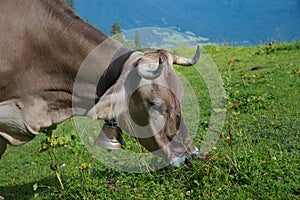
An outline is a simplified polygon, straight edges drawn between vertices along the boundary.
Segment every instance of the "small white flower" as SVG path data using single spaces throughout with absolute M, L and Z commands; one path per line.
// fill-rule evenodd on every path
M 277 160 L 277 159 L 274 155 L 273 158 L 272 156 L 273 160 Z
M 66 164 L 64 163 L 59 167 L 63 168 L 66 167 Z

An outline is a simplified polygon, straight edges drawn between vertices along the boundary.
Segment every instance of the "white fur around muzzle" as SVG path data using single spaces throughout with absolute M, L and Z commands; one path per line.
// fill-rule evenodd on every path
M 171 160 L 170 165 L 173 167 L 180 167 L 184 165 L 186 160 L 189 159 L 194 158 L 199 156 L 199 150 L 196 146 L 194 151 L 190 153 L 185 153 L 181 154 L 181 156 L 174 158 Z

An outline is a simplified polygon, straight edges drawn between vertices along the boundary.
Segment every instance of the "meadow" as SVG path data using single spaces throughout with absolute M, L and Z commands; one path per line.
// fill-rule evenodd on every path
M 83 145 L 74 127 L 74 120 L 69 120 L 58 126 L 51 139 L 44 134 L 37 137 L 31 142 L 21 147 L 9 147 L 0 161 L 0 195 L 8 199 L 159 199 L 287 199 L 300 199 L 300 60 L 300 41 L 286 43 L 248 47 L 214 46 L 202 46 L 202 54 L 209 55 L 217 67 L 222 77 L 226 103 L 226 119 L 222 131 L 216 144 L 210 152 L 210 158 L 192 160 L 183 167 L 162 169 L 145 173 L 129 173 L 115 170 L 98 161 Z M 186 68 L 175 66 L 176 70 L 188 80 L 197 98 L 200 115 L 193 141 L 196 146 L 201 146 L 205 134 L 209 129 L 212 110 L 210 94 L 205 82 L 194 67 Z M 187 47 L 174 50 L 177 54 L 191 57 L 195 50 Z M 128 146 L 134 151 L 143 151 L 135 141 L 125 136 Z M 55 173 L 55 167 L 61 173 L 63 190 Z M 191 110 L 196 105 L 190 105 Z

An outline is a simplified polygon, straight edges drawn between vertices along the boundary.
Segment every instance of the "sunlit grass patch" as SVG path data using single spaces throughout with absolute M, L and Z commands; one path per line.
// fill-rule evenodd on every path
M 230 112 L 217 144 L 210 153 L 210 160 L 194 160 L 180 168 L 158 170 L 147 173 L 135 174 L 115 170 L 101 162 L 85 148 L 71 120 L 59 125 L 54 135 L 58 143 L 53 149 L 62 174 L 62 181 L 66 190 L 62 190 L 54 172 L 50 168 L 52 162 L 47 153 L 36 153 L 46 136 L 42 135 L 37 137 L 30 143 L 20 147 L 9 147 L 7 151 L 0 162 L 0 195 L 10 199 L 162 199 L 300 199 L 300 168 L 299 163 L 300 153 L 300 107 L 299 103 L 300 93 L 300 63 L 299 42 L 275 44 L 272 48 L 268 46 L 250 47 L 234 47 L 206 46 L 202 48 L 203 53 L 209 54 L 220 71 L 226 92 L 227 103 L 225 108 Z M 208 129 L 212 110 L 210 96 L 207 86 L 195 68 L 185 68 L 174 66 L 179 74 L 188 80 L 192 91 L 197 98 L 197 106 L 200 114 L 199 123 L 191 125 L 190 129 L 196 129 L 197 133 L 193 139 L 196 145 L 201 145 L 203 137 Z M 124 135 L 127 151 L 140 152 L 146 151 L 129 135 Z M 191 48 L 176 49 L 176 53 L 183 56 L 192 57 L 195 49 Z M 193 119 L 194 115 L 188 113 L 196 106 L 187 103 L 185 117 Z M 193 95 L 189 93 L 185 94 L 187 98 Z M 229 135 L 229 127 L 232 135 Z

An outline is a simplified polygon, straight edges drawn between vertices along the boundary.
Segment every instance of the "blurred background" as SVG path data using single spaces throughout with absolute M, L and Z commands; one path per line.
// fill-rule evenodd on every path
M 137 28 L 152 27 L 167 28 L 190 36 L 205 43 L 212 43 L 234 45 L 252 45 L 267 44 L 271 40 L 278 42 L 288 42 L 300 39 L 300 0 L 196 0 L 128 0 L 124 1 L 120 0 L 66 0 L 77 12 L 82 18 L 101 30 L 106 34 L 110 35 L 114 23 L 117 23 L 122 32 Z

